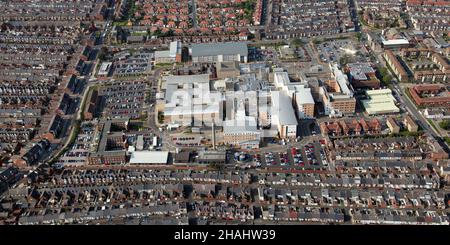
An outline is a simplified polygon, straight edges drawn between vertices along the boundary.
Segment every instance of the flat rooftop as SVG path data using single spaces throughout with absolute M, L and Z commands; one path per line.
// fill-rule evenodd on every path
M 282 125 L 297 125 L 297 120 L 295 116 L 295 113 L 293 109 L 291 98 L 288 96 L 283 92 L 275 91 L 271 91 L 272 97 L 272 104 L 273 102 L 272 111 L 272 115 L 274 116 L 278 116 L 279 122 Z
M 166 164 L 168 160 L 169 151 L 136 151 L 132 152 L 129 163 L 132 164 Z
M 313 104 L 315 103 L 311 93 L 311 89 L 310 88 L 306 88 L 302 86 L 299 86 L 297 90 L 295 95 L 296 101 L 299 104 Z
M 384 40 L 382 41 L 383 45 L 387 46 L 392 45 L 408 45 L 409 43 L 409 41 L 405 39 L 395 39 L 391 40 Z
M 381 89 L 377 90 L 369 90 L 365 92 L 369 98 L 368 100 L 363 100 L 361 101 L 366 111 L 370 115 L 374 114 L 393 113 L 400 112 L 399 108 L 395 104 L 396 100 L 392 93 L 391 89 Z
M 210 43 L 192 44 L 191 49 L 191 55 L 194 56 L 205 56 L 226 55 L 234 55 L 239 54 L 243 56 L 247 56 L 248 55 L 248 51 L 247 44 L 243 42 L 229 42 L 225 43 Z

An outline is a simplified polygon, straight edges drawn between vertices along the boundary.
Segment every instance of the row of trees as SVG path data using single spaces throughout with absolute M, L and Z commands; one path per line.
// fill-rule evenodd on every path
M 383 67 L 379 69 L 380 77 L 381 75 L 381 81 L 384 83 L 382 84 L 388 85 L 390 84 L 393 78 L 389 73 L 387 68 L 385 67 Z

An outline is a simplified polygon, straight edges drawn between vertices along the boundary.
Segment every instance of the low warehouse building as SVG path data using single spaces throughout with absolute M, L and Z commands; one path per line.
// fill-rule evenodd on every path
M 168 162 L 169 152 L 167 151 L 134 151 L 136 152 L 132 152 L 129 163 L 132 165 L 166 165 Z
M 378 90 L 370 90 L 366 91 L 366 94 L 369 99 L 360 101 L 364 107 L 367 114 L 371 115 L 388 114 L 393 113 L 397 113 L 400 111 L 396 104 L 396 99 L 394 98 L 390 89 L 382 89 Z

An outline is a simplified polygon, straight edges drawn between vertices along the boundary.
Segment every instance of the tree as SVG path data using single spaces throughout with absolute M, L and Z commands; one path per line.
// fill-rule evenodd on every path
M 100 61 L 104 61 L 105 60 L 108 53 L 108 48 L 106 47 L 102 47 L 99 53 L 98 58 Z
M 314 39 L 313 41 L 314 45 L 315 43 L 316 45 L 321 43 L 322 41 L 318 39 Z
M 292 45 L 297 47 L 300 46 L 304 45 L 306 43 L 301 39 L 297 38 L 292 41 Z
M 339 62 L 341 67 L 343 67 L 349 63 L 349 57 L 348 55 L 344 55 L 344 56 L 340 58 Z
M 384 76 L 383 75 L 382 82 L 387 85 L 391 83 L 392 79 L 393 79 L 391 75 L 388 74 Z
M 399 22 L 398 19 L 395 19 L 390 25 L 391 28 L 398 27 L 399 26 Z
M 388 71 L 386 67 L 383 67 L 379 69 L 379 72 L 381 76 L 382 77 L 387 76 L 385 75 L 389 72 Z
M 439 123 L 439 125 L 442 129 L 446 130 L 450 130 L 450 120 L 443 120 L 443 121 Z
M 160 37 L 162 34 L 162 32 L 160 28 L 158 28 L 154 31 L 153 35 L 157 36 L 155 37 Z
M 163 112 L 158 112 L 158 121 L 160 124 L 164 123 L 164 116 Z

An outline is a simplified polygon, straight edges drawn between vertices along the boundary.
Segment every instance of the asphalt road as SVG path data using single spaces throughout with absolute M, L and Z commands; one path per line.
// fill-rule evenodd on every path
M 193 23 L 193 28 L 197 29 L 198 28 L 196 16 L 196 2 L 195 0 L 191 0 L 192 8 L 192 14 L 191 12 Z

